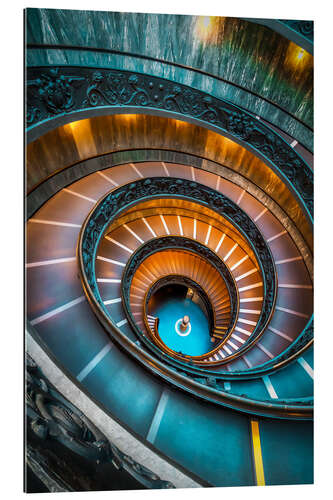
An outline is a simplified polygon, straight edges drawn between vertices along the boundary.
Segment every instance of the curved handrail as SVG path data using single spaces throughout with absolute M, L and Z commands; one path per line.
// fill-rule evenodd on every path
M 198 360 L 204 359 L 214 354 L 222 345 L 222 341 L 215 345 L 214 349 L 199 356 L 194 356 L 185 354 L 181 354 L 168 347 L 161 339 L 157 328 L 155 326 L 155 334 L 153 338 L 154 340 L 157 336 L 158 343 L 160 348 L 171 356 L 183 360 L 190 360 L 197 365 Z M 143 315 L 146 328 L 147 326 L 146 322 L 147 310 L 147 302 L 155 285 L 159 284 L 162 280 L 168 283 L 175 278 L 178 278 L 178 275 L 169 274 L 156 280 L 147 291 L 143 303 Z M 237 321 L 238 311 L 238 306 L 237 309 L 237 314 L 235 317 L 234 321 L 230 321 L 225 340 L 227 340 L 234 329 Z M 200 285 L 191 279 L 183 277 L 179 277 L 187 284 L 197 289 L 201 289 Z M 213 319 L 211 328 L 209 329 L 214 330 L 216 323 L 216 314 L 214 309 L 210 303 L 208 296 L 207 297 L 207 301 L 209 301 L 210 308 Z M 142 337 L 142 335 L 134 322 L 135 331 Z M 202 289 L 201 293 L 206 295 Z
M 241 144 L 255 152 L 275 169 L 277 174 L 286 181 L 299 199 L 307 216 L 312 220 L 313 208 L 313 173 L 309 166 L 298 154 L 279 134 L 249 113 L 228 101 L 220 99 L 182 84 L 176 84 L 170 80 L 128 71 L 123 71 L 89 68 L 59 66 L 52 69 L 41 67 L 28 69 L 28 101 L 27 120 L 31 125 L 46 121 L 54 117 L 86 109 L 112 108 L 119 111 L 124 109 L 140 111 L 165 113 L 171 116 L 182 116 L 202 123 L 217 131 L 222 131 Z
M 156 197 L 170 197 L 197 200 L 199 204 L 207 205 L 230 220 L 241 232 L 246 238 L 250 238 L 250 244 L 258 260 L 261 272 L 264 277 L 264 296 L 263 311 L 268 323 L 270 317 L 271 305 L 275 303 L 276 281 L 276 273 L 274 263 L 270 251 L 257 227 L 247 215 L 233 202 L 220 193 L 212 189 L 189 180 L 157 177 L 152 179 L 140 180 L 123 186 L 107 194 L 92 210 L 81 229 L 78 245 L 78 252 L 79 262 L 84 288 L 90 301 L 94 304 L 94 308 L 100 308 L 103 315 L 107 315 L 102 301 L 100 297 L 95 277 L 94 266 L 96 252 L 102 233 L 106 231 L 110 223 L 122 212 L 139 201 Z M 182 369 L 187 368 L 185 364 Z
M 230 299 L 231 313 L 230 323 L 224 340 L 216 345 L 211 351 L 199 356 L 195 356 L 181 355 L 171 349 L 162 342 L 161 349 L 174 358 L 184 360 L 189 360 L 195 364 L 200 364 L 201 360 L 213 354 L 228 340 L 236 325 L 238 317 L 238 290 L 234 279 L 227 266 L 214 252 L 204 245 L 190 238 L 178 236 L 163 236 L 159 238 L 151 240 L 141 245 L 132 255 L 128 261 L 123 271 L 121 292 L 126 316 L 133 329 L 137 334 L 147 345 L 150 349 L 151 346 L 142 334 L 130 312 L 130 292 L 132 280 L 136 271 L 144 260 L 150 256 L 163 250 L 176 249 L 180 249 L 184 252 L 198 254 L 201 258 L 204 256 L 220 276 L 226 285 Z M 213 307 L 213 327 L 217 324 Z M 152 284 L 152 287 L 162 279 L 162 277 Z M 246 344 L 250 343 L 250 338 Z M 143 306 L 145 307 L 146 299 Z M 143 311 L 145 316 L 145 309 Z
M 199 369 L 192 368 L 190 377 L 183 371 L 169 367 L 141 348 L 140 342 L 133 342 L 111 322 L 106 318 L 101 297 L 97 301 L 93 291 L 98 291 L 97 285 L 94 281 L 95 272 L 93 265 L 95 261 L 97 247 L 103 232 L 107 229 L 113 216 L 119 212 L 135 204 L 135 190 L 139 189 L 140 196 L 144 199 L 147 194 L 151 197 L 169 196 L 176 191 L 183 191 L 180 187 L 183 182 L 193 188 L 199 189 L 200 185 L 191 181 L 158 178 L 157 183 L 161 182 L 165 189 L 161 194 L 155 184 L 155 189 L 150 180 L 141 180 L 107 194 L 91 211 L 81 228 L 77 249 L 77 254 L 82 284 L 86 295 L 95 313 L 102 324 L 112 335 L 115 341 L 121 345 L 130 355 L 143 364 L 150 371 L 173 383 L 180 388 L 205 399 L 232 408 L 236 408 L 241 411 L 280 418 L 312 418 L 312 402 L 308 400 L 279 401 L 271 402 L 252 400 L 243 396 L 226 393 L 221 385 L 222 381 L 234 378 L 239 380 L 243 378 L 241 373 L 224 373 L 220 372 L 208 374 Z M 255 372 L 247 374 L 245 378 L 258 378 Z M 88 231 L 89 238 L 82 244 Z M 203 188 L 209 191 L 215 192 L 209 188 Z M 221 198 L 219 208 L 223 206 Z M 229 199 L 227 205 L 230 211 Z M 242 212 L 237 205 L 237 211 Z M 217 193 L 219 198 L 224 196 Z M 201 204 L 204 199 L 201 195 Z M 184 197 L 184 192 L 180 195 Z M 284 360 L 284 364 L 289 361 Z
M 204 70 L 164 59 L 158 58 L 151 56 L 112 49 L 84 46 L 78 46 L 59 44 L 54 45 L 46 44 L 30 43 L 26 45 L 28 50 L 38 49 L 51 50 L 71 50 L 82 51 L 111 54 L 140 59 L 144 59 L 148 61 L 186 70 L 211 78 L 226 84 L 251 95 L 257 99 L 260 99 L 284 113 L 291 118 L 299 123 L 313 133 L 313 128 L 311 127 L 305 122 L 277 103 L 266 97 L 261 95 L 254 91 L 241 85 Z

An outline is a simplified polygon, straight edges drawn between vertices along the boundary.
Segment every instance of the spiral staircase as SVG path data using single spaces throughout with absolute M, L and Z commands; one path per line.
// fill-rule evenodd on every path
M 44 366 L 52 363 L 109 418 L 178 472 L 170 480 L 179 487 L 297 484 L 312 482 L 313 368 L 313 313 L 311 153 L 307 134 L 300 140 L 305 124 L 296 114 L 283 121 L 280 107 L 269 123 L 264 105 L 262 114 L 253 114 L 249 99 L 236 118 L 239 102 L 224 101 L 225 106 L 234 106 L 227 130 L 217 114 L 216 92 L 204 93 L 200 115 L 194 116 L 189 108 L 173 107 L 182 85 L 178 74 L 178 89 L 161 103 L 159 96 L 173 80 L 154 77 L 148 69 L 126 75 L 126 70 L 110 63 L 113 94 L 101 90 L 102 72 L 89 81 L 89 64 L 83 65 L 71 97 L 79 96 L 76 106 L 58 112 L 47 109 L 48 87 L 30 98 L 36 109 L 28 114 L 27 179 L 26 278 L 27 348 L 35 343 L 46 355 Z M 155 291 L 176 282 L 196 290 L 205 304 L 210 348 L 196 356 L 172 349 L 161 337 L 159 320 L 151 306 Z M 67 65 L 43 64 L 52 49 L 46 40 L 44 48 L 28 42 L 28 91 L 45 78 L 74 78 L 73 52 L 87 49 L 56 49 L 69 54 Z M 134 94 L 118 93 L 118 83 L 126 79 Z M 85 77 L 89 83 L 85 102 L 79 99 Z M 149 88 L 160 94 L 150 102 Z M 215 156 L 214 150 L 223 151 L 224 161 Z M 32 9 L 29 20 L 33 22 L 37 10 Z M 268 37 L 271 29 L 261 27 Z

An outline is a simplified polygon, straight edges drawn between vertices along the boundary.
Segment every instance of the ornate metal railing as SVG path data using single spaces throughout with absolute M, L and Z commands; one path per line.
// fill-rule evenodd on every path
M 26 453 L 27 463 L 33 471 L 50 491 L 75 491 L 77 487 L 84 485 L 84 489 L 88 489 L 84 470 L 81 470 L 82 477 L 71 478 L 71 471 L 67 469 L 65 477 L 63 477 L 63 465 L 67 452 L 70 457 L 70 467 L 81 466 L 80 458 L 86 463 L 96 467 L 108 464 L 113 465 L 113 475 L 121 468 L 146 488 L 174 488 L 171 482 L 160 479 L 157 475 L 122 452 L 114 445 L 106 437 L 81 411 L 66 399 L 53 387 L 32 358 L 27 354 L 26 361 L 26 425 L 35 437 L 37 444 L 33 441 L 29 442 L 29 432 Z M 61 455 L 55 460 L 54 458 L 61 449 Z M 48 452 L 53 449 L 53 456 Z M 52 443 L 58 443 L 55 447 Z M 52 464 L 49 464 L 50 456 Z M 48 450 L 45 454 L 43 450 Z
M 269 248 L 259 230 L 246 213 L 238 207 L 238 205 L 220 193 L 208 187 L 189 180 L 157 177 L 151 179 L 141 180 L 121 187 L 105 196 L 88 217 L 81 232 L 79 246 L 80 265 L 85 288 L 93 301 L 97 302 L 104 315 L 109 316 L 100 296 L 94 271 L 96 250 L 101 237 L 110 225 L 124 209 L 140 201 L 147 199 L 165 197 L 188 199 L 209 207 L 230 221 L 246 238 L 256 257 L 262 274 L 264 294 L 261 317 L 258 322 L 259 326 L 251 336 L 251 343 L 260 336 L 272 313 L 276 294 L 276 275 L 274 262 Z M 161 238 L 140 247 L 133 255 L 129 262 L 127 269 L 136 268 L 144 255 L 154 253 L 155 249 L 162 248 L 167 240 L 171 246 L 182 241 L 181 237 L 175 237 L 175 240 Z M 214 262 L 217 269 L 221 267 L 221 259 L 208 248 L 193 240 L 185 239 L 181 247 L 196 250 L 208 260 Z M 129 279 L 125 272 L 123 286 L 127 287 Z M 237 352 L 243 352 L 249 348 L 249 343 Z
M 127 318 L 133 329 L 143 342 L 151 349 L 151 344 L 138 327 L 131 313 L 130 298 L 131 283 L 136 271 L 142 262 L 151 255 L 160 251 L 167 249 L 174 249 L 196 254 L 203 258 L 210 263 L 223 280 L 226 285 L 230 299 L 230 320 L 223 343 L 228 340 L 236 324 L 238 315 L 238 291 L 234 279 L 225 263 L 211 250 L 196 240 L 179 236 L 166 236 L 151 240 L 141 245 L 132 255 L 128 261 L 123 273 L 122 282 L 122 296 L 124 308 Z M 221 341 L 209 352 L 201 356 L 194 356 L 180 355 L 167 348 L 167 352 L 176 358 L 190 361 L 195 364 L 215 353 L 221 347 Z M 207 296 L 206 302 L 208 310 L 211 310 L 211 316 L 214 318 L 212 328 L 216 327 L 215 312 Z M 258 324 L 260 321 L 259 330 L 262 323 L 266 324 L 268 318 L 261 315 Z M 158 280 L 150 290 L 150 296 L 159 284 L 161 280 Z M 182 277 L 183 281 L 188 281 L 191 286 L 198 287 L 195 283 L 187 278 Z M 170 276 L 161 279 L 169 282 L 178 277 Z M 257 329 L 254 333 L 254 338 L 257 338 Z M 252 341 L 252 337 L 247 341 L 246 345 Z M 166 359 L 164 355 L 162 359 Z
M 154 373 L 182 388 L 207 400 L 249 412 L 264 415 L 278 415 L 283 418 L 287 415 L 291 418 L 307 418 L 312 415 L 311 402 L 298 400 L 292 403 L 284 401 L 281 407 L 280 402 L 253 401 L 245 397 L 226 393 L 223 388 L 223 381 L 228 380 L 249 380 L 275 370 L 274 366 L 263 367 L 259 366 L 245 372 L 208 372 L 202 368 L 171 360 L 180 365 L 175 369 L 168 366 L 146 351 L 139 340 L 134 343 L 109 320 L 99 293 L 95 273 L 95 262 L 98 245 L 111 223 L 123 212 L 140 201 L 156 198 L 177 198 L 188 199 L 209 207 L 232 222 L 248 240 L 257 258 L 264 279 L 264 308 L 270 309 L 275 300 L 276 276 L 272 256 L 258 228 L 236 204 L 221 194 L 212 189 L 189 180 L 168 178 L 153 178 L 140 180 L 123 186 L 107 194 L 92 210 L 81 229 L 78 245 L 79 268 L 84 289 L 96 315 L 116 342 L 120 344 L 128 353 Z M 281 366 L 289 363 L 289 357 L 282 361 Z M 297 342 L 302 342 L 300 334 Z
M 306 129 L 313 132 L 313 128 L 307 123 L 284 107 L 265 96 L 261 95 L 250 88 L 245 87 L 237 83 L 215 74 L 210 73 L 200 68 L 197 68 L 176 62 L 150 56 L 146 54 L 127 52 L 114 49 L 86 46 L 78 46 L 58 44 L 54 45 L 46 44 L 31 43 L 27 45 L 27 49 L 30 50 L 80 51 L 104 54 L 112 54 L 134 59 L 141 59 L 164 65 L 182 69 L 188 72 L 204 76 L 218 81 L 225 85 L 229 86 L 235 90 L 240 91 L 242 96 L 250 95 L 254 97 L 257 101 L 266 103 L 274 109 L 275 108 L 301 125 Z M 302 27 L 303 31 L 305 31 L 307 27 Z M 288 23 L 288 21 L 284 22 L 280 20 L 283 24 Z M 293 28 L 296 32 L 301 30 Z M 249 19 L 252 23 L 253 19 Z M 258 105 L 259 109 L 262 106 Z
M 146 293 L 143 306 L 144 306 L 144 313 L 147 314 L 147 310 L 149 302 L 152 296 L 160 289 L 165 286 L 172 284 L 178 284 L 186 286 L 188 288 L 192 288 L 199 296 L 201 300 L 206 312 L 209 325 L 209 330 L 212 330 L 214 323 L 214 310 L 210 301 L 205 291 L 201 287 L 200 285 L 193 280 L 185 276 L 177 275 L 169 275 L 171 276 L 166 276 L 159 279 L 154 283 L 150 287 Z
M 289 185 L 301 202 L 306 213 L 312 221 L 313 207 L 313 174 L 309 166 L 285 140 L 271 128 L 231 103 L 181 84 L 176 84 L 168 80 L 147 75 L 124 71 L 79 67 L 34 67 L 28 69 L 27 84 L 27 121 L 28 129 L 58 116 L 79 111 L 103 107 L 118 109 L 125 108 L 130 110 L 150 112 L 156 110 L 171 116 L 183 116 L 197 121 L 218 131 L 226 133 L 270 163 L 276 171 Z
M 280 19 L 279 21 L 283 24 L 287 26 L 291 29 L 295 31 L 304 37 L 308 40 L 313 43 L 314 31 L 314 25 L 313 21 L 307 20 L 290 20 Z

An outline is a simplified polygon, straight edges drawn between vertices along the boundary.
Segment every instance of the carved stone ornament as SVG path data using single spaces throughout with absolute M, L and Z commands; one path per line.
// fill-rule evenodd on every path
M 276 276 L 274 262 L 269 248 L 257 227 L 248 216 L 239 206 L 219 192 L 190 180 L 159 177 L 148 179 L 142 179 L 118 188 L 106 195 L 90 214 L 80 240 L 79 251 L 81 255 L 81 271 L 95 298 L 106 316 L 108 315 L 98 290 L 95 273 L 95 259 L 99 242 L 109 226 L 123 210 L 139 202 L 153 198 L 170 197 L 188 199 L 210 207 L 214 211 L 226 218 L 242 232 L 252 247 L 258 261 L 263 278 L 264 290 L 264 296 L 261 327 L 264 327 L 264 321 L 269 317 L 275 302 L 276 288 Z M 298 352 L 304 344 L 311 340 L 313 333 L 311 320 L 307 327 L 287 350 L 278 357 L 283 360 Z M 169 244 L 177 245 L 181 237 L 166 237 L 153 240 L 156 249 L 164 246 L 163 239 L 170 238 Z M 135 252 L 129 264 L 129 268 L 135 268 L 142 256 Z M 275 359 L 263 364 L 263 370 L 270 371 L 276 363 Z M 192 373 L 190 363 L 185 364 L 177 361 L 177 365 L 181 369 Z M 126 277 L 123 283 L 124 288 L 129 286 L 130 282 Z M 206 256 L 210 261 L 212 257 L 206 253 L 210 250 L 205 247 Z M 150 247 L 145 245 L 141 248 L 143 252 Z M 187 244 L 194 248 L 192 239 Z M 256 329 L 253 338 L 261 332 Z M 174 365 L 176 360 L 169 361 Z M 245 376 L 247 371 L 242 372 Z M 201 371 L 196 368 L 196 372 Z
M 124 469 L 147 488 L 174 488 L 173 484 L 168 481 L 161 480 L 156 474 L 137 462 L 131 457 L 123 453 L 114 445 L 105 436 L 85 415 L 66 399 L 53 387 L 32 358 L 27 354 L 26 361 L 26 405 L 27 423 L 38 438 L 46 441 L 45 447 L 48 440 L 57 441 L 74 453 L 96 464 L 111 463 L 118 469 Z M 44 469 L 49 484 L 58 491 L 69 491 L 68 487 L 58 480 L 56 485 L 48 471 L 46 462 L 40 454 L 28 447 L 27 452 L 27 459 L 30 466 L 37 472 L 35 464 Z
M 53 68 L 33 67 L 28 69 L 27 88 L 27 123 L 28 128 L 63 113 L 103 106 L 134 107 L 163 110 L 194 118 L 219 128 L 247 144 L 266 158 L 285 176 L 302 199 L 310 214 L 313 214 L 313 173 L 307 164 L 287 142 L 272 129 L 228 101 L 222 100 L 181 84 L 177 84 L 165 79 L 126 71 L 73 67 L 59 67 Z

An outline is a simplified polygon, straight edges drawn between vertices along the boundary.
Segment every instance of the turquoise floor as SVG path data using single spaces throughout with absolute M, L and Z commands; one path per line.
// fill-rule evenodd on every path
M 188 299 L 176 297 L 177 298 L 167 297 L 164 301 L 157 305 L 152 312 L 153 315 L 159 318 L 159 333 L 161 338 L 166 345 L 175 351 L 194 356 L 204 354 L 212 348 L 209 332 L 208 322 L 205 315 L 199 306 Z M 176 331 L 176 322 L 181 319 L 185 315 L 190 316 L 191 332 L 186 336 L 181 336 Z

